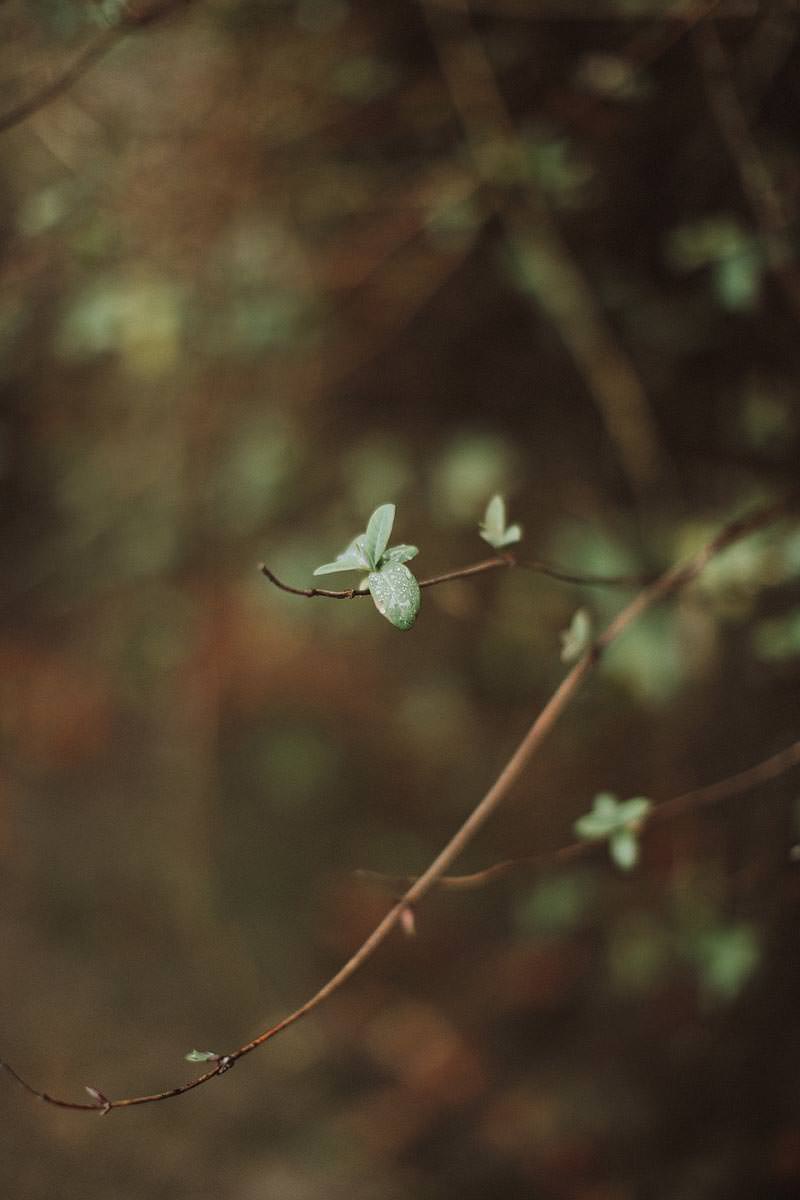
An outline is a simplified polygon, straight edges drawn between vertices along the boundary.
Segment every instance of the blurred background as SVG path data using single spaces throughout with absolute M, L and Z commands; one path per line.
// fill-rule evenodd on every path
M 39 1087 L 83 1101 L 87 1084 L 113 1097 L 170 1087 L 192 1075 L 190 1048 L 229 1051 L 297 1005 L 343 962 L 387 909 L 392 896 L 355 871 L 420 872 L 480 797 L 563 674 L 559 635 L 581 605 L 602 625 L 632 592 L 571 586 L 524 571 L 499 573 L 426 590 L 415 630 L 398 633 L 366 601 L 335 603 L 281 594 L 257 573 L 261 559 L 298 587 L 345 545 L 381 501 L 398 504 L 394 540 L 418 544 L 420 578 L 487 557 L 476 527 L 491 493 L 502 491 L 525 531 L 522 553 L 586 573 L 653 572 L 696 547 L 723 521 L 797 479 L 800 292 L 794 260 L 799 179 L 800 46 L 795 2 L 634 0 L 186 0 L 149 9 L 142 0 L 5 0 L 0 6 L 0 479 L 2 538 L 0 661 L 0 932 L 3 954 L 0 1054 Z M 800 1187 L 799 868 L 791 863 L 800 786 L 797 772 L 646 833 L 641 867 L 624 877 L 599 853 L 584 864 L 516 874 L 470 894 L 436 893 L 419 910 L 415 940 L 396 933 L 362 973 L 320 1010 L 220 1079 L 175 1101 L 96 1117 L 43 1106 L 0 1079 L 2 1194 L 22 1200 L 162 1198 L 262 1200 L 698 1200 L 796 1196 Z M 663 799 L 746 768 L 797 739 L 800 686 L 800 531 L 790 524 L 738 545 L 677 600 L 645 617 L 617 644 L 460 868 L 559 848 L 598 791 Z

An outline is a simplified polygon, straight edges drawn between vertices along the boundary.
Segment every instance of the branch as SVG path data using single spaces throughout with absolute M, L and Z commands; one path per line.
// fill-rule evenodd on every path
M 449 0 L 446 13 L 427 0 L 422 6 L 455 114 L 460 123 L 477 175 L 496 196 L 500 189 L 508 201 L 494 204 L 509 241 L 522 261 L 530 264 L 531 290 L 569 352 L 600 415 L 620 463 L 635 493 L 640 494 L 662 477 L 666 458 L 642 380 L 634 363 L 601 310 L 580 264 L 574 259 L 545 198 L 529 173 L 521 173 L 519 136 L 482 41 L 471 21 L 469 0 Z M 516 177 L 517 188 L 507 184 Z
M 718 19 L 739 20 L 758 16 L 764 9 L 763 0 L 715 0 L 694 10 L 682 0 L 665 11 L 661 3 L 653 4 L 653 12 L 648 12 L 639 5 L 626 6 L 617 0 L 536 0 L 535 5 L 529 0 L 471 0 L 470 6 L 475 12 L 495 17 L 506 17 L 518 21 L 563 22 L 583 21 L 592 22 L 638 23 L 647 20 L 682 24 L 701 19 L 712 8 Z M 434 7 L 447 11 L 457 11 L 461 0 L 426 0 Z
M 643 829 L 643 833 L 654 823 L 735 797 L 783 774 L 800 764 L 800 741 L 796 741 L 783 750 L 747 769 L 703 787 L 682 794 L 660 803 L 648 814 Z M 463 891 L 475 890 L 524 868 L 537 871 L 589 857 L 604 846 L 604 842 L 579 841 L 549 852 L 504 860 L 479 871 L 462 875 L 449 875 L 439 878 L 437 886 L 443 890 Z M 414 876 L 393 876 L 370 870 L 356 871 L 358 877 L 400 893 L 416 880 Z
M 181 5 L 193 3 L 195 0 L 163 0 L 163 2 L 141 11 L 123 10 L 116 24 L 102 32 L 86 46 L 69 67 L 57 78 L 34 93 L 30 97 L 0 116 L 0 134 L 22 123 L 72 88 L 96 63 L 106 56 L 117 43 L 130 33 L 150 25 L 166 16 Z
M 418 581 L 421 589 L 499 569 L 517 567 L 529 570 L 561 582 L 584 586 L 639 587 L 652 581 L 653 576 L 641 575 L 626 575 L 608 576 L 579 574 L 541 561 L 531 560 L 518 560 L 513 554 L 504 554 L 486 560 Z M 307 598 L 320 597 L 331 599 L 353 599 L 370 595 L 368 589 L 356 588 L 337 591 L 318 588 L 297 588 L 283 582 L 266 564 L 262 563 L 259 567 L 260 572 L 274 585 L 282 591 Z
M 511 791 L 581 687 L 613 642 L 644 612 L 696 578 L 711 559 L 733 543 L 785 517 L 791 498 L 759 509 L 725 526 L 718 534 L 685 562 L 675 565 L 646 587 L 615 617 L 584 656 L 569 671 L 533 723 L 486 793 L 423 873 L 397 901 L 353 955 L 315 994 L 277 1023 L 229 1053 L 213 1060 L 213 1067 L 196 1078 L 165 1091 L 111 1100 L 95 1089 L 89 1090 L 93 1103 L 83 1103 L 55 1097 L 32 1086 L 7 1063 L 0 1063 L 12 1078 L 29 1093 L 50 1104 L 71 1110 L 103 1112 L 171 1099 L 211 1081 L 323 1004 L 329 997 L 341 988 L 387 939 L 390 933 L 440 880 Z

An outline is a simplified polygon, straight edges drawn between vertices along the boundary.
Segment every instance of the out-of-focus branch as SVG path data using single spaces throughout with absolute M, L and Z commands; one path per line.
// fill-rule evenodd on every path
M 780 776 L 800 764 L 800 741 L 796 741 L 783 750 L 743 771 L 657 804 L 648 815 L 643 831 L 655 823 L 734 798 Z M 592 856 L 604 843 L 581 841 L 569 844 L 554 851 L 504 860 L 479 871 L 462 875 L 446 875 L 439 879 L 437 887 L 443 890 L 465 891 L 477 889 L 522 870 L 534 873 Z M 358 870 L 358 877 L 381 885 L 398 894 L 414 883 L 414 876 L 392 876 L 369 870 Z
M 112 26 L 98 34 L 83 50 L 63 73 L 11 109 L 0 115 L 0 134 L 22 123 L 70 90 L 92 67 L 109 53 L 119 41 L 131 33 L 144 28 L 164 18 L 180 7 L 190 4 L 195 0 L 162 0 L 164 1 L 143 9 L 125 8 Z
M 584 379 L 632 487 L 639 492 L 654 484 L 663 472 L 664 458 L 646 394 L 634 363 L 618 341 L 597 304 L 583 272 L 571 254 L 545 200 L 528 172 L 512 188 L 504 188 L 503 180 L 514 180 L 520 155 L 519 139 L 481 40 L 471 24 L 468 0 L 452 0 L 446 12 L 425 4 L 427 19 L 455 110 L 461 121 L 476 171 L 489 190 L 503 193 L 496 206 L 517 252 L 526 260 L 538 304 L 555 326 Z
M 206 1084 L 316 1009 L 345 984 L 381 946 L 395 927 L 408 921 L 408 913 L 432 890 L 509 794 L 583 684 L 615 640 L 647 610 L 690 583 L 702 572 L 708 562 L 729 546 L 785 516 L 793 495 L 780 502 L 763 507 L 729 524 L 685 562 L 673 566 L 643 590 L 619 612 L 581 659 L 571 668 L 534 721 L 492 785 L 420 877 L 405 892 L 346 963 L 318 991 L 286 1017 L 228 1054 L 215 1057 L 209 1070 L 194 1079 L 162 1092 L 111 1100 L 96 1088 L 88 1089 L 91 1103 L 73 1101 L 53 1096 L 30 1085 L 9 1063 L 0 1064 L 21 1087 L 44 1102 L 73 1110 L 105 1114 L 113 1110 L 168 1100 Z
M 692 43 L 702 74 L 710 106 L 722 138 L 735 166 L 743 192 L 749 204 L 762 240 L 769 268 L 782 288 L 796 317 L 800 321 L 800 279 L 790 233 L 792 218 L 773 178 L 766 160 L 749 126 L 747 118 L 734 85 L 731 64 L 712 20 L 697 24 L 692 33 Z
M 643 575 L 628 575 L 606 576 L 576 573 L 544 562 L 519 560 L 513 554 L 504 554 L 499 556 L 418 581 L 419 588 L 427 588 L 451 581 L 470 577 L 497 569 L 518 567 L 529 570 L 560 582 L 583 586 L 639 587 L 651 581 L 652 577 Z M 287 593 L 308 598 L 320 597 L 341 600 L 348 600 L 370 595 L 368 589 L 358 588 L 335 590 L 316 588 L 299 588 L 286 584 L 263 562 L 258 569 L 273 585 Z
M 707 4 L 698 3 L 695 9 L 681 0 L 669 7 L 665 7 L 664 0 L 653 0 L 650 12 L 641 4 L 627 6 L 619 0 L 473 0 L 471 7 L 482 14 L 519 20 L 552 22 L 581 21 L 597 21 L 627 23 L 648 20 L 666 22 L 685 22 L 700 18 L 713 8 L 718 19 L 739 19 L 757 17 L 765 8 L 764 0 L 714 0 Z M 427 0 L 432 6 L 451 11 L 461 8 L 460 0 Z

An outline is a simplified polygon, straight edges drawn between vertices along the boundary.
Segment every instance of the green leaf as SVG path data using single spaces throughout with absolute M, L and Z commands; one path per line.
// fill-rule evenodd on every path
M 482 525 L 485 534 L 490 535 L 494 538 L 501 538 L 506 528 L 506 511 L 504 498 L 499 494 L 495 494 L 488 502 Z
M 620 821 L 630 828 L 641 826 L 652 807 L 652 803 L 647 797 L 635 797 L 619 804 L 617 811 Z
M 365 564 L 361 559 L 354 556 L 348 557 L 343 557 L 333 562 L 321 565 L 313 571 L 314 576 L 318 576 L 352 570 L 365 570 Z
M 386 549 L 394 522 L 396 509 L 394 504 L 388 503 L 382 505 L 375 509 L 370 518 L 367 526 L 364 543 L 364 551 L 368 561 L 367 565 L 373 569 L 377 567 Z
M 398 629 L 407 630 L 413 625 L 419 610 L 421 598 L 419 586 L 411 571 L 403 564 L 390 561 L 378 571 L 370 573 L 368 580 L 368 587 L 378 611 Z
M 630 827 L 626 826 L 614 831 L 609 840 L 609 849 L 613 861 L 622 871 L 629 871 L 637 864 L 639 856 L 639 843 L 637 835 Z
M 506 508 L 504 498 L 499 494 L 495 494 L 488 503 L 483 519 L 480 525 L 480 536 L 495 549 L 499 550 L 506 546 L 519 542 L 522 537 L 522 527 L 517 524 L 506 528 Z
M 346 548 L 339 554 L 334 562 L 324 564 L 314 570 L 313 574 L 316 576 L 351 570 L 369 570 L 372 564 L 367 558 L 364 547 L 365 534 L 360 534 L 350 542 Z
M 385 551 L 382 557 L 382 563 L 404 563 L 409 561 L 418 555 L 419 551 L 416 546 L 403 544 L 399 544 L 390 548 Z
M 523 535 L 522 526 L 517 523 L 508 527 L 504 532 L 497 548 L 501 548 L 521 541 Z
M 600 840 L 606 838 L 619 824 L 617 813 L 618 807 L 618 802 L 615 796 L 609 793 L 600 793 L 595 797 L 592 811 L 580 817 L 574 824 L 574 831 L 581 840 Z
M 591 640 L 592 626 L 590 615 L 585 608 L 579 608 L 573 615 L 569 628 L 560 634 L 562 644 L 561 661 L 565 663 L 571 663 L 577 661 L 585 652 L 588 648 Z
M 203 1063 L 217 1060 L 220 1056 L 214 1052 L 208 1051 L 201 1051 L 194 1049 L 184 1056 L 186 1061 L 194 1063 Z
M 595 796 L 592 811 L 579 818 L 574 825 L 574 830 L 580 839 L 588 841 L 608 840 L 610 854 L 614 863 L 623 871 L 629 871 L 637 864 L 639 857 L 639 831 L 651 808 L 651 801 L 644 797 L 635 797 L 620 803 L 615 795 L 603 792 Z

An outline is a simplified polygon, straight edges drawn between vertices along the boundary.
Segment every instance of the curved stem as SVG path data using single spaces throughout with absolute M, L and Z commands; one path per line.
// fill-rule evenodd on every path
M 54 1097 L 33 1087 L 6 1063 L 1 1063 L 8 1073 L 30 1093 L 48 1103 L 75 1110 L 105 1112 L 174 1098 L 210 1081 L 316 1009 L 349 980 L 377 950 L 409 909 L 413 908 L 434 887 L 507 796 L 605 652 L 643 612 L 695 579 L 709 562 L 726 547 L 784 516 L 790 499 L 757 510 L 730 523 L 686 561 L 669 569 L 625 606 L 564 678 L 546 703 L 491 786 L 420 877 L 413 882 L 344 965 L 320 989 L 287 1016 L 235 1050 L 214 1060 L 214 1067 L 193 1080 L 161 1092 L 107 1101 L 99 1092 L 96 1104 L 80 1103 Z
M 745 770 L 700 788 L 692 790 L 657 804 L 647 816 L 643 832 L 652 824 L 698 808 L 714 804 L 735 797 L 783 774 L 800 764 L 800 741 L 796 741 L 781 751 Z M 463 875 L 447 875 L 440 878 L 437 886 L 443 890 L 462 891 L 475 890 L 522 869 L 537 871 L 588 857 L 606 843 L 601 842 L 580 841 L 566 845 L 554 851 L 512 858 L 495 863 L 484 869 Z M 415 882 L 415 876 L 393 876 L 370 870 L 363 869 L 356 872 L 358 877 L 385 887 L 399 893 Z
M 534 572 L 561 582 L 583 586 L 639 587 L 652 581 L 654 576 L 642 575 L 623 575 L 609 576 L 580 574 L 539 560 L 519 560 L 514 554 L 506 553 L 418 581 L 418 586 L 422 589 L 499 569 L 516 567 Z M 259 570 L 274 586 L 287 593 L 308 598 L 319 597 L 341 600 L 347 600 L 369 595 L 368 589 L 360 588 L 333 590 L 314 587 L 308 588 L 297 588 L 282 581 L 265 563 L 260 563 Z

